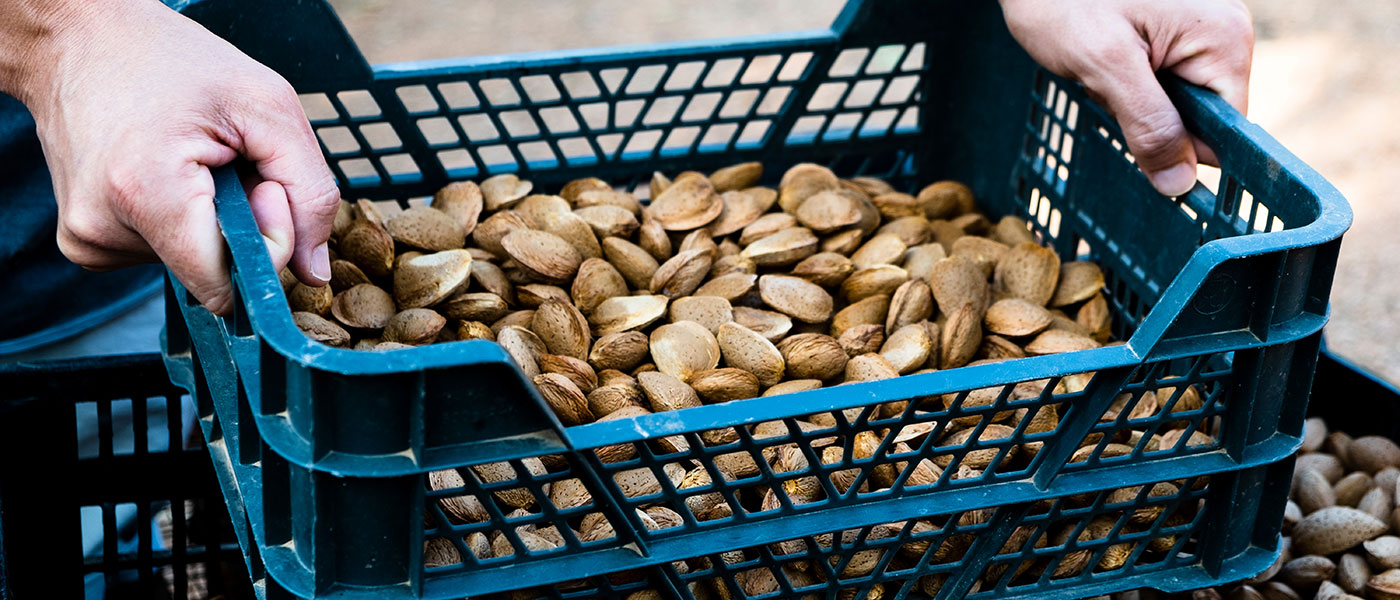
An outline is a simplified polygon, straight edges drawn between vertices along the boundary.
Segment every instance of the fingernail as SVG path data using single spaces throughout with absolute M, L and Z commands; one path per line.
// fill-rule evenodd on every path
M 313 252 L 311 263 L 311 267 L 312 275 L 323 282 L 329 282 L 331 278 L 331 274 L 328 247 L 328 243 L 322 243 Z
M 1158 191 L 1164 195 L 1171 196 L 1181 196 L 1190 191 L 1196 183 L 1196 173 L 1194 168 L 1186 163 L 1180 163 L 1172 167 L 1153 173 L 1150 177 L 1151 182 Z

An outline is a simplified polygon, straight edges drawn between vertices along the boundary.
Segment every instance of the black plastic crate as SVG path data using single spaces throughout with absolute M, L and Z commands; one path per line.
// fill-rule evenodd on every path
M 190 416 L 182 404 L 182 391 L 170 384 L 159 355 L 146 354 L 33 363 L 0 364 L 0 483 L 0 598 L 19 600 L 46 598 L 103 598 L 185 599 L 217 592 L 230 599 L 255 597 L 242 552 L 235 540 L 209 456 L 199 435 L 187 436 L 184 425 Z M 94 543 L 93 529 L 100 533 L 101 545 L 85 555 L 85 545 Z
M 994 2 L 852 1 L 830 29 L 727 40 L 369 66 L 323 2 L 191 3 L 188 13 L 284 74 L 317 110 L 309 118 L 323 139 L 353 139 L 353 144 L 322 147 L 347 197 L 408 202 L 455 180 L 515 171 L 546 192 L 575 177 L 598 176 L 632 190 L 653 171 L 708 170 L 745 160 L 763 161 L 770 182 L 796 161 L 827 163 L 841 176 L 880 176 L 904 192 L 944 177 L 966 180 L 990 216 L 1018 215 L 1064 257 L 1100 263 L 1120 345 L 564 428 L 499 346 L 479 340 L 369 354 L 322 346 L 297 331 L 237 179 L 230 169 L 215 174 L 220 222 L 232 254 L 237 300 L 233 318 L 215 319 L 172 280 L 166 354 L 172 377 L 196 393 L 229 504 L 253 523 L 244 547 L 263 556 L 269 576 L 300 596 L 449 598 L 643 569 L 683 590 L 663 567 L 673 561 L 893 520 L 1038 502 L 1172 479 L 1213 477 L 1210 518 L 1193 561 L 1145 563 L 1068 581 L 1006 590 L 1007 595 L 1054 597 L 1143 585 L 1180 589 L 1241 577 L 1272 560 L 1283 503 L 1265 485 L 1297 447 L 1337 252 L 1351 213 L 1334 188 L 1216 96 L 1174 80 L 1165 83 L 1190 129 L 1215 149 L 1223 164 L 1221 182 L 1174 199 L 1159 196 L 1137 170 L 1113 121 L 1076 86 L 1039 69 L 1012 40 Z M 1010 409 L 1063 411 L 1055 430 L 967 444 L 922 443 L 912 458 L 963 458 L 971 452 L 1044 442 L 1037 459 L 967 479 L 873 493 L 831 494 L 807 505 L 779 499 L 778 507 L 652 531 L 631 510 L 656 498 L 630 498 L 614 477 L 641 468 L 661 480 L 668 464 L 691 462 L 712 470 L 722 454 L 742 454 L 761 464 L 763 450 L 832 435 L 800 430 L 796 418 L 844 408 L 861 413 L 838 427 L 843 435 L 991 415 Z M 526 551 L 519 536 L 506 533 L 512 555 L 433 568 L 423 561 L 424 542 L 444 538 L 463 556 L 469 534 L 574 524 L 588 511 L 601 512 L 616 536 L 548 551 Z M 538 512 L 508 520 L 499 508 L 484 523 L 451 523 L 437 506 L 442 498 L 524 488 L 543 498 L 543 487 L 577 477 L 596 500 L 587 510 L 543 502 Z M 1083 462 L 1069 461 L 1083 440 L 1143 425 L 1158 431 L 1182 421 L 1213 436 L 1211 443 L 1149 450 L 1144 436 L 1126 456 L 1103 456 L 1103 443 Z M 1157 415 L 1143 424 L 1103 418 L 1116 398 L 1184 384 L 1198 385 L 1209 402 L 1183 415 Z M 550 474 L 432 491 L 425 481 L 430 472 L 508 460 L 516 469 L 546 454 L 568 465 Z M 704 447 L 699 433 L 767 421 L 782 430 L 775 439 L 746 435 L 727 447 Z M 1012 400 L 1016 383 L 1093 374 L 1084 389 Z M 713 484 L 721 496 L 818 473 L 760 470 L 756 477 Z M 878 403 L 923 400 L 941 393 L 956 397 L 946 409 L 877 417 Z M 663 119 L 646 115 L 705 97 L 747 106 L 695 119 L 678 110 Z M 880 455 L 877 460 L 846 460 L 833 469 L 871 469 L 912 459 Z M 650 446 L 665 436 L 685 436 L 691 449 L 665 456 Z M 963 558 L 957 568 L 977 572 L 996 557 L 990 546 Z M 602 462 L 593 450 L 621 445 L 635 449 L 635 459 Z M 674 505 L 708 490 L 663 488 L 659 496 Z M 858 90 L 891 89 L 909 81 L 907 94 L 859 99 Z M 467 121 L 490 122 L 495 138 L 476 140 Z M 247 25 L 275 18 L 298 24 L 294 32 Z M 991 405 L 974 406 L 968 392 L 997 391 Z M 575 129 L 551 127 L 551 116 L 566 113 Z M 960 594 L 971 587 L 965 579 L 939 593 Z M 1011 530 L 1017 511 L 999 510 Z

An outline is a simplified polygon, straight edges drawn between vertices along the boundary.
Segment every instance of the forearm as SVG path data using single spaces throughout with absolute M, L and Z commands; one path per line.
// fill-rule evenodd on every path
M 69 0 L 0 0 L 0 91 L 18 98 L 27 104 L 33 100 L 43 73 L 58 61 L 59 40 L 87 18 L 83 13 L 92 10 L 91 5 L 98 3 Z
M 146 19 L 152 9 L 168 11 L 159 0 L 0 0 L 0 91 L 15 97 L 35 111 L 57 96 L 59 76 L 74 61 L 83 60 L 99 46 L 96 41 L 114 36 L 123 36 L 127 45 L 143 44 L 159 32 L 137 30 L 129 26 L 159 22 Z M 127 26 L 129 31 L 119 31 Z

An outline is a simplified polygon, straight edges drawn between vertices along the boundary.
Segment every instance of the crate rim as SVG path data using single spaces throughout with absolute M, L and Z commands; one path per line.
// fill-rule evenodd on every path
M 1187 122 L 1195 124 L 1204 119 L 1216 121 L 1214 130 L 1194 132 L 1210 140 L 1233 134 L 1259 148 L 1271 171 L 1311 193 L 1318 205 L 1318 216 L 1311 222 L 1292 229 L 1227 237 L 1210 241 L 1198 247 L 1126 344 L 1129 360 L 1142 361 L 1152 354 L 1170 326 L 1216 266 L 1229 260 L 1316 245 L 1337 239 L 1349 228 L 1353 217 L 1349 204 L 1333 185 L 1214 93 L 1172 77 L 1163 81 L 1182 112 L 1194 117 Z M 301 365 L 342 375 L 367 376 L 507 361 L 507 355 L 499 346 L 478 339 L 376 353 L 376 361 L 363 360 L 364 352 L 327 346 L 303 336 L 293 322 L 277 275 L 272 271 L 266 248 L 247 203 L 246 195 L 233 167 L 223 167 L 215 173 L 217 213 L 225 236 L 231 248 L 243 297 L 282 302 L 241 302 L 252 326 L 273 351 Z M 1199 182 L 1189 196 L 1210 194 Z M 1079 359 L 1092 350 L 1069 353 Z M 1233 158 L 1226 153 L 1220 160 L 1227 163 Z

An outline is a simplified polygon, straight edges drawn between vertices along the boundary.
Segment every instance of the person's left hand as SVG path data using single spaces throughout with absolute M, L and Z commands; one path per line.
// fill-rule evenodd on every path
M 1134 159 L 1160 193 L 1172 196 L 1187 193 L 1196 182 L 1196 162 L 1216 163 L 1214 152 L 1186 131 L 1181 118 L 1154 75 L 1159 71 L 1171 71 L 1186 81 L 1212 89 L 1243 114 L 1247 110 L 1249 77 L 1254 37 L 1249 11 L 1239 0 L 1181 0 L 1167 3 L 1150 0 L 1001 0 L 1010 32 L 1035 60 L 1051 72 L 1082 82 L 1090 96 L 1118 120 Z

